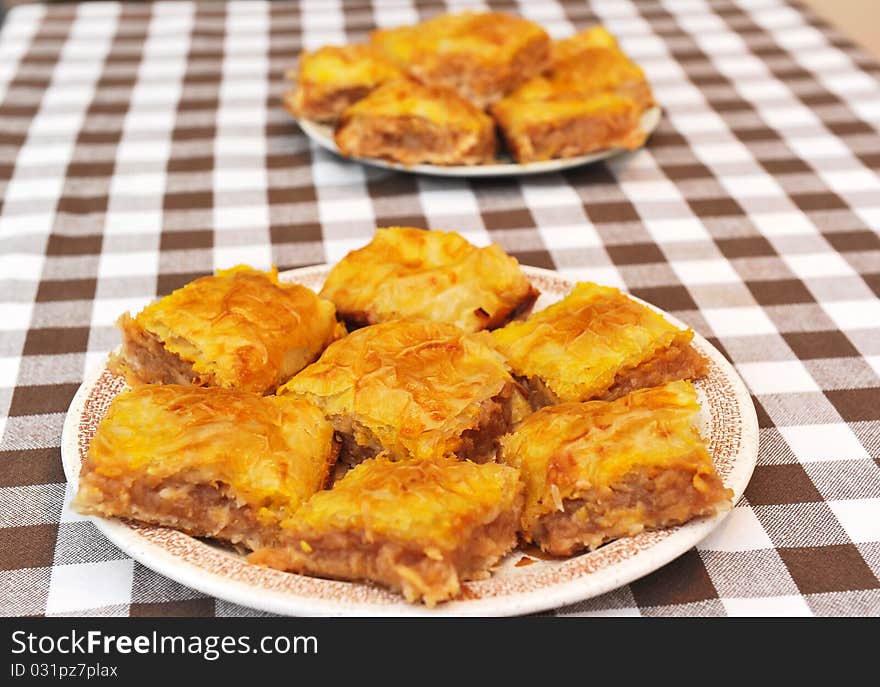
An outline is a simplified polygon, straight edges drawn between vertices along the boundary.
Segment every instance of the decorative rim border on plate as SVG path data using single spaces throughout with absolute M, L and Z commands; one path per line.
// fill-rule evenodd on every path
M 401 597 L 371 584 L 336 581 L 293 574 L 247 564 L 243 557 L 171 529 L 113 519 L 89 518 L 121 551 L 150 568 L 182 584 L 221 599 L 273 613 L 303 615 L 399 616 L 404 615 L 516 615 L 552 609 L 599 595 L 640 578 L 681 555 L 707 536 L 726 517 L 726 513 L 671 529 L 649 532 L 612 542 L 595 551 L 559 561 L 539 561 L 527 567 L 514 568 L 512 559 L 521 555 L 517 550 L 507 557 L 497 573 L 489 579 L 464 583 L 462 598 L 431 609 L 406 603 Z M 696 384 L 703 401 L 702 429 L 723 482 L 734 491 L 734 504 L 741 497 L 755 467 L 758 445 L 758 426 L 755 410 L 746 386 L 725 358 L 703 338 L 695 333 L 694 344 L 709 360 L 709 374 Z M 93 371 L 82 383 L 68 411 L 62 434 L 62 457 L 65 473 L 74 490 L 91 438 L 110 402 L 125 386 L 124 381 L 103 368 Z M 525 272 L 541 292 L 566 293 L 573 283 L 552 271 L 523 266 Z M 282 273 L 281 278 L 319 289 L 330 266 L 322 265 Z M 672 323 L 685 328 L 685 324 L 663 312 Z
M 413 165 L 409 166 L 377 158 L 350 157 L 342 154 L 335 144 L 332 126 L 304 119 L 297 119 L 298 124 L 306 135 L 319 146 L 343 158 L 352 160 L 375 167 L 413 173 L 437 176 L 458 177 L 487 177 L 527 175 L 556 172 L 599 161 L 628 151 L 622 148 L 611 148 L 580 156 L 520 164 L 510 161 L 505 161 L 494 164 L 446 166 L 426 164 Z M 654 106 L 643 113 L 640 126 L 650 136 L 659 124 L 662 117 L 662 109 L 658 106 Z

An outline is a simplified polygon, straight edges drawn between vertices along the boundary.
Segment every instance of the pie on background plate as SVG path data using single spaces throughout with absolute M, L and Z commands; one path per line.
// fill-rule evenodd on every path
M 464 583 L 461 598 L 430 608 L 410 604 L 398 595 L 374 585 L 309 577 L 249 564 L 243 555 L 176 530 L 113 519 L 91 517 L 92 522 L 122 551 L 146 566 L 182 584 L 219 598 L 265 611 L 291 615 L 349 615 L 374 616 L 427 615 L 518 615 L 551 609 L 596 596 L 645 576 L 682 554 L 706 537 L 726 517 L 726 512 L 670 529 L 646 532 L 609 543 L 592 552 L 555 560 L 517 549 L 505 557 L 491 578 Z M 754 468 L 758 449 L 757 416 L 746 386 L 723 356 L 697 333 L 692 343 L 709 361 L 708 374 L 694 383 L 702 406 L 699 427 L 723 483 L 733 491 L 733 504 L 742 496 Z M 88 375 L 70 405 L 62 434 L 62 457 L 65 473 L 74 493 L 90 440 L 113 398 L 126 387 L 124 379 L 101 367 Z M 524 272 L 542 294 L 535 306 L 535 312 L 563 298 L 574 284 L 555 272 L 523 265 Z M 319 291 L 332 266 L 322 265 L 283 272 L 280 280 L 299 283 Z M 664 314 L 674 325 L 687 326 L 668 314 Z

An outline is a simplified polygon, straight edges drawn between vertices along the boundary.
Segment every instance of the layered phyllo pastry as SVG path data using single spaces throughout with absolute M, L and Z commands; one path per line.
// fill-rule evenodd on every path
M 521 164 L 568 157 L 574 157 L 610 148 L 636 149 L 644 144 L 647 134 L 641 127 L 642 108 L 630 98 L 613 93 L 599 93 L 587 95 L 561 87 L 553 80 L 543 76 L 532 80 L 493 107 L 492 112 L 497 121 L 508 150 L 516 161 Z
M 537 406 L 569 401 L 610 400 L 640 388 L 654 386 L 680 379 L 694 379 L 706 373 L 706 359 L 692 346 L 693 332 L 689 329 L 679 329 L 654 310 L 611 287 L 584 282 L 578 283 L 564 299 L 530 316 L 526 321 L 511 323 L 491 333 L 514 373 L 528 386 L 533 404 Z
M 479 465 L 446 457 L 394 462 L 382 455 L 359 464 L 329 490 L 315 494 L 307 503 L 281 526 L 286 545 L 261 549 L 250 555 L 250 562 L 290 571 L 337 579 L 373 581 L 403 594 L 409 602 L 421 601 L 430 606 L 459 595 L 463 580 L 487 577 L 492 566 L 515 546 L 522 507 L 522 490 L 516 469 L 493 463 Z
M 551 48 L 550 38 L 541 26 L 522 18 L 498 12 L 465 12 L 442 15 L 416 25 L 374 31 L 370 42 L 421 82 L 444 86 L 453 89 L 462 97 L 482 108 L 496 101 L 531 77 L 540 73 L 548 65 Z
M 364 247 L 349 253 L 332 269 L 320 294 L 334 303 L 338 313 L 351 328 L 396 319 L 424 319 L 452 323 L 470 332 L 498 327 L 513 318 L 528 312 L 538 295 L 514 258 L 507 255 L 496 243 L 480 249 L 455 232 L 429 231 L 408 227 L 378 228 L 372 241 Z
M 441 165 L 469 165 L 485 163 L 493 159 L 496 152 L 496 139 L 493 120 L 476 106 L 460 97 L 452 90 L 440 85 L 425 85 L 410 79 L 398 79 L 385 83 L 344 111 L 335 132 L 335 142 L 340 152 L 346 156 L 381 158 L 407 165 L 426 163 Z
M 110 356 L 110 370 L 125 376 L 129 384 L 152 383 L 169 383 L 211 386 L 269 393 L 317 358 L 327 345 L 344 334 L 344 327 L 337 322 L 334 305 L 304 286 L 279 282 L 276 269 L 265 273 L 241 265 L 194 281 L 146 307 L 134 317 L 126 313 L 116 322 L 124 337 L 120 353 Z
M 279 394 L 309 400 L 322 409 L 342 439 L 342 457 L 351 464 L 385 451 L 393 459 L 451 456 L 481 462 L 494 459 L 498 440 L 528 410 L 520 386 L 510 375 L 488 332 L 467 333 L 450 323 L 398 320 L 361 328 L 329 346 L 319 360 L 299 373 L 279 390 Z
M 196 536 L 215 538 L 250 548 L 270 545 L 278 542 L 279 523 L 292 515 L 312 494 L 326 485 L 338 452 L 333 430 L 319 409 L 307 402 L 290 397 L 263 396 L 248 391 L 170 385 L 142 385 L 123 392 L 113 399 L 91 442 L 81 470 L 75 506 L 82 513 L 130 519 L 175 528 Z
M 619 47 L 614 37 L 604 27 L 594 27 L 566 39 L 554 42 L 551 65 L 547 72 L 528 81 L 492 108 L 492 113 L 497 121 L 508 148 L 515 159 L 521 163 L 576 156 L 610 148 L 634 149 L 642 146 L 647 135 L 641 126 L 642 115 L 654 102 L 652 91 L 643 71 Z
M 525 489 L 525 505 L 521 525 L 522 537 L 554 555 L 570 555 L 584 549 L 594 549 L 608 541 L 653 529 L 681 524 L 700 516 L 712 515 L 731 508 L 732 491 L 724 487 L 698 430 L 700 410 L 694 385 L 687 381 L 676 381 L 663 386 L 635 391 L 614 401 L 572 402 L 544 408 L 526 418 L 519 427 L 502 441 L 501 459 L 520 470 Z
M 358 101 L 384 82 L 402 76 L 402 71 L 375 48 L 369 45 L 353 44 L 342 46 L 325 46 L 313 52 L 305 52 L 300 56 L 298 68 L 287 73 L 287 77 L 295 82 L 294 88 L 283 95 L 283 102 L 286 108 L 297 117 L 320 121 L 336 121 L 347 107 Z

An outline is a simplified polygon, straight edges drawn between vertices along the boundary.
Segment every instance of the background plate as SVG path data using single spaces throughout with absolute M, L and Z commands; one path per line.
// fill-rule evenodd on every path
M 297 122 L 306 135 L 319 146 L 340 156 L 360 162 L 367 165 L 407 172 L 437 176 L 460 177 L 484 177 L 526 175 L 560 171 L 598 161 L 627 151 L 621 148 L 612 148 L 581 156 L 522 164 L 518 164 L 509 159 L 501 159 L 495 164 L 447 166 L 424 164 L 407 166 L 402 164 L 375 158 L 348 157 L 341 154 L 334 141 L 332 126 L 298 118 Z M 660 108 L 656 106 L 645 111 L 641 120 L 641 127 L 649 135 L 655 130 L 660 121 L 662 112 Z
M 275 613 L 303 615 L 515 615 L 550 609 L 598 595 L 642 577 L 689 550 L 721 522 L 726 513 L 670 529 L 645 533 L 611 543 L 593 552 L 562 560 L 538 560 L 529 566 L 515 567 L 524 554 L 516 550 L 507 556 L 490 579 L 464 583 L 462 598 L 431 609 L 408 604 L 399 596 L 372 585 L 320 579 L 250 565 L 238 554 L 171 529 L 91 516 L 90 520 L 121 550 L 144 565 L 184 585 L 228 601 Z M 754 406 L 743 382 L 722 355 L 698 334 L 693 344 L 710 360 L 710 373 L 696 384 L 702 403 L 701 428 L 723 482 L 735 492 L 734 503 L 741 497 L 757 461 L 758 429 Z M 90 441 L 111 400 L 125 387 L 125 382 L 102 367 L 85 378 L 68 411 L 62 435 L 62 458 L 66 477 L 75 490 L 80 469 Z M 524 266 L 525 272 L 542 294 L 536 305 L 538 310 L 562 298 L 574 284 L 551 271 Z M 324 265 L 283 272 L 281 279 L 319 289 L 331 267 Z M 665 314 L 670 321 L 684 328 L 681 322 Z

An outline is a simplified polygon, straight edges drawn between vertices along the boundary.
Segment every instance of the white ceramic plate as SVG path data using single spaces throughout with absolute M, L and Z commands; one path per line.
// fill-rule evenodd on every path
M 484 177 L 526 175 L 560 171 L 605 159 L 627 151 L 621 148 L 611 148 L 582 156 L 521 164 L 516 163 L 508 157 L 499 159 L 496 164 L 448 166 L 421 164 L 409 166 L 377 158 L 368 158 L 354 157 L 349 158 L 367 165 L 407 172 L 438 176 L 459 177 Z M 298 118 L 298 124 L 308 137 L 319 146 L 342 157 L 348 157 L 341 154 L 333 139 L 333 126 Z M 655 130 L 661 119 L 661 109 L 655 106 L 645 111 L 641 120 L 641 127 L 649 135 Z
M 517 550 L 507 556 L 490 579 L 465 583 L 462 598 L 430 609 L 405 603 L 401 597 L 372 585 L 320 579 L 277 571 L 248 564 L 242 556 L 171 529 L 113 519 L 91 518 L 95 525 L 125 553 L 148 567 L 176 581 L 210 595 L 250 607 L 281 614 L 304 615 L 516 615 L 555 608 L 604 593 L 650 573 L 693 547 L 722 521 L 724 514 L 671 529 L 646 533 L 613 542 L 593 552 L 563 560 L 536 560 L 527 566 L 517 566 L 525 554 Z M 710 360 L 710 374 L 696 383 L 702 403 L 701 428 L 723 482 L 735 492 L 735 501 L 741 497 L 754 468 L 758 446 L 758 430 L 755 410 L 745 385 L 724 357 L 698 334 L 693 343 Z M 75 396 L 68 411 L 62 435 L 62 458 L 67 479 L 76 488 L 80 468 L 92 437 L 111 400 L 126 386 L 123 380 L 102 368 L 89 375 Z M 541 294 L 536 310 L 562 298 L 573 284 L 552 271 L 523 267 Z M 285 272 L 281 277 L 319 290 L 330 268 L 324 265 Z M 684 324 L 667 314 L 667 319 L 684 328 Z

